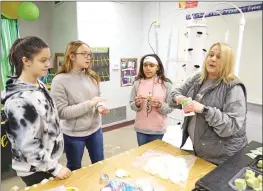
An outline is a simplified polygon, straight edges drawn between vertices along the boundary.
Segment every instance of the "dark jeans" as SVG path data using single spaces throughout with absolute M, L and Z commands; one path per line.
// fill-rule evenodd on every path
M 48 178 L 53 177 L 53 175 L 49 173 L 43 172 L 38 172 L 34 173 L 31 175 L 25 177 L 21 177 L 21 178 L 24 182 L 26 185 L 27 186 L 32 186 L 32 185 L 40 183 L 41 181 L 45 179 L 50 179 Z
M 163 134 L 159 134 L 153 135 L 155 134 L 151 135 L 153 134 L 145 134 L 137 132 L 137 137 L 138 145 L 140 146 L 148 143 L 158 139 L 161 140 L 162 140 L 162 139 L 164 135 Z
M 79 140 L 74 137 L 74 138 L 64 135 L 64 149 L 66 154 L 67 162 L 67 167 L 72 171 L 81 168 L 81 163 L 84 151 L 85 145 L 88 150 L 90 158 L 92 163 L 95 163 L 99 161 L 104 160 L 103 139 L 102 129 L 101 128 L 96 132 L 94 133 L 89 136 L 84 140 Z

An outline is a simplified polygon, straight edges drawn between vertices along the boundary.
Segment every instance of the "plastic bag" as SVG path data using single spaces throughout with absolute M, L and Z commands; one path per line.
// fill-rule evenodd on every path
M 137 188 L 140 190 L 138 191 L 165 191 L 165 188 L 159 184 L 151 177 L 138 177 L 136 178 L 132 178 L 127 180 L 127 182 L 133 185 Z
M 187 183 L 189 172 L 194 164 L 196 159 L 196 157 L 192 155 L 187 155 L 173 156 L 167 153 L 154 150 L 148 150 L 141 156 L 136 159 L 133 164 L 136 168 L 140 169 L 150 174 L 158 177 L 165 180 L 169 180 L 173 183 L 175 184 L 179 184 L 180 186 L 185 187 Z
M 132 178 L 123 180 L 119 179 L 114 179 L 101 190 L 102 191 L 154 191 L 165 191 L 165 189 L 161 186 L 152 178 L 146 177 L 148 178 Z
M 101 191 L 139 191 L 135 186 L 131 185 L 126 182 L 123 181 L 119 179 L 115 179 L 113 180 L 102 189 Z

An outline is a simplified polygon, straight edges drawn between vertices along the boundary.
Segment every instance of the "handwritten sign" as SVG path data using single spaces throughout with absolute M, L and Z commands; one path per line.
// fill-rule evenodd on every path
M 12 172 L 11 174 L 15 176 L 15 173 L 13 173 L 12 168 L 12 159 L 11 144 L 9 140 L 7 135 L 6 130 L 8 128 L 6 123 L 5 122 L 1 122 L 1 171 L 2 175 L 6 172 Z
M 8 139 L 6 135 L 3 135 L 1 138 L 1 147 L 6 147 L 8 144 Z

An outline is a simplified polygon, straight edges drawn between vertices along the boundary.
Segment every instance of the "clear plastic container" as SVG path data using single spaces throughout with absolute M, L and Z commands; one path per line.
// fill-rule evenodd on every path
M 263 169 L 263 168 L 259 168 L 257 165 L 259 160 L 263 160 L 263 155 L 258 155 L 249 166 L 254 169 L 258 171 L 261 171 L 262 173 Z
M 234 190 L 239 191 L 241 190 L 237 189 L 234 182 L 235 180 L 240 178 L 241 179 L 245 179 L 245 174 L 246 170 L 253 170 L 251 171 L 255 172 L 255 176 L 257 177 L 258 175 L 262 175 L 262 172 L 256 170 L 249 167 L 246 167 L 242 169 L 229 181 L 228 185 L 229 183 L 229 186 Z M 243 191 L 255 191 L 254 189 L 248 186 L 247 186 L 246 190 Z

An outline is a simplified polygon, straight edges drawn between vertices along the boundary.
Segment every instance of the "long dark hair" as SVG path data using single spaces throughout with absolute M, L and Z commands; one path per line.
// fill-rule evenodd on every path
M 165 76 L 164 72 L 164 68 L 161 60 L 158 55 L 154 54 L 149 54 L 145 55 L 141 58 L 140 63 L 139 72 L 135 79 L 135 81 L 142 79 L 145 79 L 146 77 L 143 70 L 143 65 L 144 59 L 148 56 L 154 57 L 157 61 L 158 62 L 159 70 L 157 72 L 157 76 L 158 76 L 160 80 L 161 78 L 162 83 L 165 82 L 173 83 L 171 81 L 171 80 L 166 77 Z
M 10 49 L 8 57 L 11 68 L 11 71 L 10 71 L 14 78 L 18 78 L 21 74 L 23 69 L 23 63 L 22 58 L 25 57 L 29 59 L 33 59 L 34 55 L 38 53 L 44 48 L 48 48 L 48 45 L 41 39 L 37 37 L 31 36 L 27 36 L 29 37 L 20 38 L 15 41 Z

